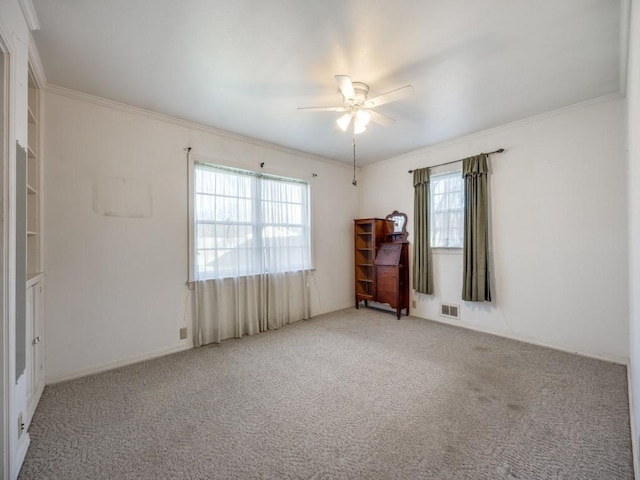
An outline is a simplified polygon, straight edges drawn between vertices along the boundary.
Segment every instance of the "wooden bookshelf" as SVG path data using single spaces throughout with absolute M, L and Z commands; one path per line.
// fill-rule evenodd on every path
M 374 218 L 369 219 L 358 219 L 354 221 L 355 293 L 355 304 L 358 309 L 360 302 L 364 301 L 366 306 L 368 300 L 375 300 L 375 278 L 374 265 L 376 252 L 380 245 L 385 240 L 385 220 Z

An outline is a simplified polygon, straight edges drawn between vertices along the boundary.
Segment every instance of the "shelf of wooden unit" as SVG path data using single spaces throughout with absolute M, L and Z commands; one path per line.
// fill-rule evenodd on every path
M 374 269 L 375 253 L 383 240 L 384 242 L 384 220 L 375 218 L 368 219 L 359 219 L 354 221 L 354 238 L 355 260 L 354 264 L 355 272 L 355 303 L 357 308 L 361 301 L 367 302 L 374 299 L 375 288 Z

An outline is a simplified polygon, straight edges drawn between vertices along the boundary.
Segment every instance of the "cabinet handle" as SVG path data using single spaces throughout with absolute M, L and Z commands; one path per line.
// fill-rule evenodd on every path
M 40 343 L 41 339 L 40 336 L 37 336 L 33 341 L 33 343 L 34 345 Z

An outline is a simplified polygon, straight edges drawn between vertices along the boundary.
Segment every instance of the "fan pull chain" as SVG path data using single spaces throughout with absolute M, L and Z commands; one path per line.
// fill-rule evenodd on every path
M 353 186 L 357 186 L 356 173 L 356 147 L 355 136 L 354 136 L 352 141 L 353 145 L 353 177 L 352 184 Z

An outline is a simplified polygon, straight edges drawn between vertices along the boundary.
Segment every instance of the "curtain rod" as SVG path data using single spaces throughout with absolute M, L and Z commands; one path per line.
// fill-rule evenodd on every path
M 437 166 L 442 166 L 455 163 L 462 161 L 462 159 L 459 160 L 451 161 L 434 165 L 428 167 L 430 168 L 439 167 Z M 502 153 L 506 150 L 503 148 L 501 148 L 495 151 L 486 153 L 485 155 L 489 155 L 498 153 Z M 413 169 L 408 171 L 409 174 L 413 173 Z

